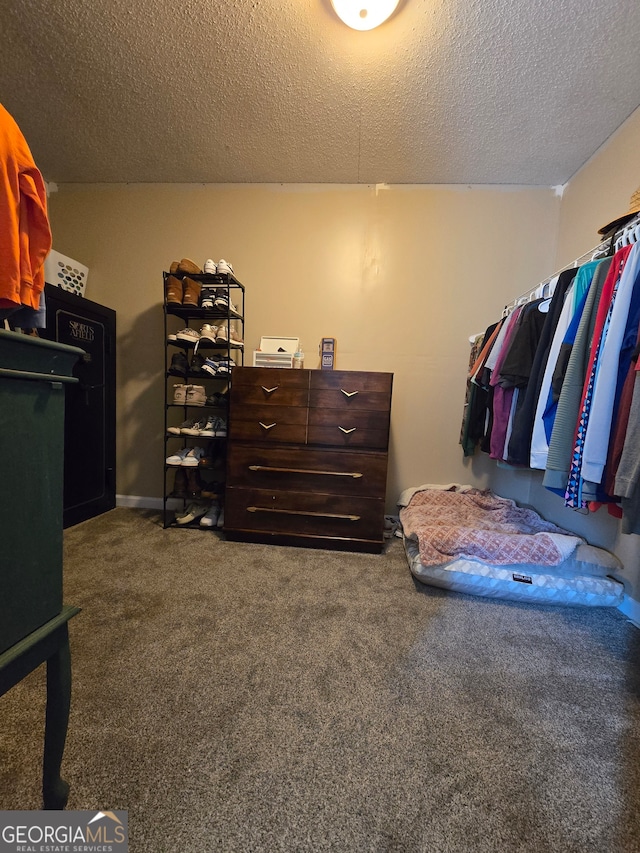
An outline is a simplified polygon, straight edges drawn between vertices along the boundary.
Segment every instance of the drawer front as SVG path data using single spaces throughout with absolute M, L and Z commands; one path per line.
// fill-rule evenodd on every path
M 248 405 L 306 407 L 308 399 L 308 388 L 292 388 L 275 382 L 253 385 L 244 385 L 236 384 L 235 377 L 235 367 L 231 391 L 231 411 L 236 410 Z
M 307 389 L 309 385 L 309 370 L 297 370 L 286 368 L 235 367 L 233 371 L 233 386 L 244 385 L 271 388 L 275 386 L 292 389 Z
M 248 404 L 239 406 L 232 406 L 230 412 L 231 432 L 233 436 L 233 423 L 242 421 L 284 424 L 306 425 L 308 409 L 304 407 L 268 405 L 260 404 Z
M 390 399 L 393 374 L 387 373 L 360 371 L 310 371 L 310 387 L 312 391 L 332 390 L 340 392 L 344 391 L 348 393 L 370 391 L 377 392 L 387 395 Z
M 344 432 L 337 426 L 313 426 L 309 425 L 307 441 L 309 445 L 326 445 L 334 447 L 355 448 L 368 448 L 386 450 L 388 446 L 388 430 L 356 429 L 350 432 Z
M 226 489 L 225 504 L 225 529 L 277 534 L 291 534 L 305 536 L 323 536 L 350 539 L 365 539 L 382 540 L 384 524 L 384 500 L 371 498 L 319 495 L 289 491 L 264 490 L 230 487 Z
M 305 444 L 307 431 L 306 423 L 298 424 L 284 423 L 269 419 L 252 421 L 240 420 L 232 418 L 229 424 L 229 435 L 232 440 L 249 441 L 256 443 L 284 443 Z
M 368 412 L 356 410 L 351 412 L 333 409 L 309 409 L 308 443 L 312 445 L 321 444 L 339 447 L 368 447 L 386 450 L 388 446 L 389 426 L 389 412 Z
M 227 481 L 234 486 L 253 488 L 340 495 L 359 495 L 383 499 L 385 495 L 387 474 L 387 453 L 327 451 L 307 449 L 231 445 L 228 452 Z
M 336 427 L 342 432 L 361 431 L 366 430 L 380 432 L 388 431 L 389 423 L 389 410 L 380 412 L 355 410 L 351 411 L 339 409 L 316 408 L 309 410 L 309 425 L 316 427 Z
M 342 411 L 377 411 L 386 412 L 390 411 L 391 398 L 387 392 L 360 390 L 348 386 L 342 389 L 311 389 L 309 399 L 309 407 L 320 408 L 338 409 Z

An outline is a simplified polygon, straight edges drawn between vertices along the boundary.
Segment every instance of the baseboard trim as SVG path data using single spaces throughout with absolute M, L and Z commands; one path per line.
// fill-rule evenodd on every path
M 622 602 L 617 609 L 627 617 L 636 627 L 640 628 L 640 602 L 625 594 Z
M 116 506 L 121 507 L 137 508 L 163 510 L 163 499 L 146 496 L 124 495 L 116 495 Z M 168 499 L 166 506 L 168 510 L 174 510 L 182 508 L 183 502 L 177 499 Z

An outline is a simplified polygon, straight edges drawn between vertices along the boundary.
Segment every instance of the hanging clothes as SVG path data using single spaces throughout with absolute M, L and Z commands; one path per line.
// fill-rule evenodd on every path
M 623 449 L 615 481 L 615 492 L 622 500 L 623 519 L 621 528 L 623 533 L 631 533 L 640 534 L 640 360 L 639 358 L 634 369 L 635 376 L 632 400 L 629 414 L 627 431 Z
M 563 305 L 565 293 L 577 273 L 577 268 L 566 270 L 559 275 L 538 343 L 529 380 L 524 397 L 514 416 L 513 428 L 508 450 L 508 460 L 510 464 L 527 467 L 530 462 L 531 443 L 533 430 L 533 421 L 550 346 Z
M 620 497 L 617 493 L 615 483 L 629 425 L 630 409 L 633 397 L 637 360 L 640 353 L 640 319 L 636 336 L 636 345 L 629 358 L 629 365 L 621 393 L 606 464 L 605 469 L 605 490 L 608 495 Z
M 562 341 L 555 367 L 552 375 L 545 408 L 542 417 L 547 445 L 546 455 L 548 459 L 548 447 L 551 437 L 559 400 L 567 369 L 569 359 L 588 296 L 588 292 L 586 292 L 577 306 L 572 319 Z
M 485 363 L 502 324 L 502 319 L 496 323 L 489 326 L 482 337 L 480 352 L 476 354 L 476 348 L 472 348 L 470 359 L 470 368 L 467 380 L 467 394 L 460 442 L 463 448 L 464 457 L 473 456 L 479 443 L 483 441 L 487 430 L 488 382 L 483 380 L 482 375 L 485 369 Z
M 493 363 L 493 370 L 490 383 L 494 390 L 493 397 L 493 422 L 490 440 L 490 457 L 496 459 L 503 459 L 506 438 L 512 413 L 512 406 L 515 389 L 512 385 L 502 383 L 501 370 L 502 364 L 508 353 L 516 331 L 518 319 L 522 311 L 522 307 L 517 307 L 512 312 L 504 325 L 505 332 L 495 359 L 489 359 L 487 363 Z
M 546 317 L 546 312 L 550 300 L 538 299 L 532 302 L 526 302 L 518 309 L 519 313 L 516 319 L 513 334 L 500 364 L 496 385 L 504 389 L 503 394 L 507 394 L 507 389 L 512 389 L 510 393 L 510 405 L 504 439 L 504 445 L 498 458 L 504 462 L 508 459 L 508 448 L 512 433 L 515 416 L 527 385 L 537 346 Z
M 514 337 L 511 346 L 502 363 L 501 370 L 502 382 L 520 388 L 525 388 L 529 381 L 537 348 L 546 318 L 549 299 L 538 299 L 524 304 L 522 311 L 518 319 Z
M 470 376 L 467 377 L 467 386 L 461 426 L 459 442 L 463 448 L 464 456 L 472 455 L 475 450 L 475 443 L 469 437 L 469 430 L 471 413 L 478 390 L 478 386 L 472 383 Z M 481 350 L 484 336 L 478 334 L 472 342 L 469 361 L 469 371 L 471 371 Z
M 534 419 L 530 457 L 530 467 L 536 469 L 545 469 L 548 452 L 548 440 L 544 420 L 544 413 L 548 406 L 548 400 L 551 390 L 553 377 L 564 338 L 570 326 L 578 306 L 584 306 L 583 299 L 590 286 L 599 261 L 592 261 L 579 268 L 575 277 L 566 292 L 564 302 L 551 343 L 541 384 Z
M 626 260 L 632 247 L 626 246 L 619 250 L 615 257 L 604 285 L 596 316 L 593 340 L 574 436 L 573 449 L 565 498 L 565 506 L 576 508 L 586 507 L 587 502 L 582 493 L 583 488 L 582 463 L 584 444 L 592 408 L 593 395 L 601 350 L 609 323 Z
M 600 262 L 592 280 L 568 362 L 559 398 L 548 450 L 546 469 L 543 481 L 543 486 L 564 497 L 569 474 L 575 430 L 588 363 L 597 310 L 604 284 L 613 258 L 606 258 Z
M 44 261 L 51 247 L 51 233 L 47 212 L 45 184 L 25 139 L 15 121 L 4 107 L 0 104 L 0 308 L 10 309 L 22 306 L 37 310 L 40 302 L 40 295 L 44 287 Z
M 601 483 L 607 458 L 618 378 L 620 354 L 634 292 L 639 293 L 634 289 L 640 272 L 640 244 L 634 244 L 628 254 L 625 266 L 618 285 L 598 361 L 592 403 L 592 409 L 587 428 L 583 451 L 581 475 L 583 480 L 595 485 Z M 597 499 L 597 489 L 589 487 L 588 491 Z

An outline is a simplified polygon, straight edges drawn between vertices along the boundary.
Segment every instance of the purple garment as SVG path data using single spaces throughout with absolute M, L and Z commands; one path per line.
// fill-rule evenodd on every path
M 507 327 L 501 350 L 497 358 L 495 366 L 491 376 L 490 385 L 494 387 L 493 402 L 493 422 L 490 440 L 490 458 L 497 459 L 503 459 L 506 439 L 512 407 L 512 400 L 515 390 L 513 386 L 504 388 L 500 383 L 500 370 L 507 354 L 514 337 L 522 307 L 517 307 L 507 320 Z

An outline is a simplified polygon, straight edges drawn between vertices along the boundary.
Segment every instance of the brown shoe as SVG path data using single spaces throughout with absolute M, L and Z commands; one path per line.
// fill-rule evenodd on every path
M 169 270 L 170 274 L 175 275 L 178 271 L 179 266 L 179 262 L 177 261 L 173 261 L 170 266 Z
M 166 278 L 165 285 L 166 305 L 183 305 L 183 282 L 171 274 Z
M 184 295 L 182 299 L 182 305 L 190 307 L 199 307 L 199 300 L 201 289 L 201 283 L 198 282 L 188 277 L 183 278 L 184 288 Z
M 186 498 L 188 496 L 187 487 L 187 472 L 182 469 L 176 470 L 173 492 L 173 496 Z
M 202 270 L 191 260 L 187 258 L 183 258 L 178 264 L 177 271 L 180 272 L 190 274 L 201 274 Z

